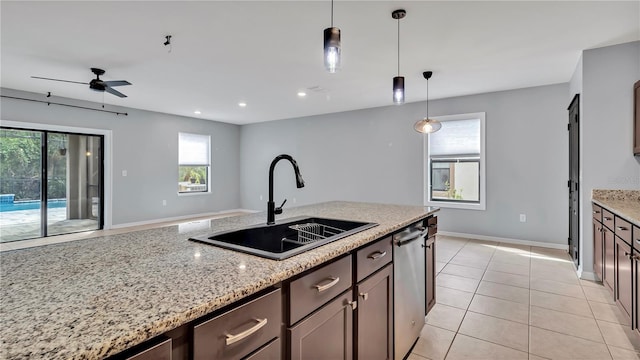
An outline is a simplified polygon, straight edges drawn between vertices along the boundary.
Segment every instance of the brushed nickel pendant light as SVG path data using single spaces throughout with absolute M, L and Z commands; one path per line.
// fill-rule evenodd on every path
M 341 67 L 341 42 L 340 38 L 341 34 L 339 28 L 333 26 L 333 0 L 331 2 L 331 27 L 324 29 L 324 65 L 326 70 L 330 73 L 334 73 Z
M 403 104 L 405 100 L 404 77 L 400 75 L 400 20 L 406 16 L 406 11 L 403 9 L 399 9 L 392 12 L 392 18 L 397 20 L 398 32 L 397 31 L 398 39 L 398 50 L 397 55 L 398 65 L 397 63 L 398 75 L 393 78 L 393 103 L 397 105 Z
M 432 71 L 423 71 L 423 76 L 427 81 L 426 90 L 427 88 L 426 111 L 426 117 L 420 120 L 415 123 L 414 128 L 417 132 L 426 134 L 435 132 L 441 129 L 442 125 L 439 121 L 433 119 L 429 119 L 428 113 L 428 106 L 429 108 L 428 99 L 428 81 L 432 75 Z

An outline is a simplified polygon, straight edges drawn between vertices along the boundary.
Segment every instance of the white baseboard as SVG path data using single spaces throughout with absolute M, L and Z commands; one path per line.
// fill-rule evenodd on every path
M 579 269 L 577 273 L 578 277 L 581 279 L 593 281 L 599 281 L 601 280 L 597 278 L 594 272 L 590 272 L 582 271 L 582 269 Z
M 203 217 L 216 217 L 223 216 L 227 214 L 240 212 L 243 213 L 254 213 L 258 211 L 243 209 L 231 209 L 217 212 L 194 214 L 175 217 L 155 219 L 146 221 L 126 223 L 119 224 L 111 226 L 111 229 L 117 229 L 131 227 L 140 226 L 163 223 L 168 222 L 173 222 L 182 220 L 198 218 Z
M 564 244 L 558 244 L 542 242 L 528 240 L 505 238 L 498 237 L 473 234 L 462 233 L 442 231 L 438 230 L 439 235 L 465 238 L 478 240 L 491 241 L 514 244 L 532 246 L 548 248 L 557 249 L 568 251 L 568 245 Z

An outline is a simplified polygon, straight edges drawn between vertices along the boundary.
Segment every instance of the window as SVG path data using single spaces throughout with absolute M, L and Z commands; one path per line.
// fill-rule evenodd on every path
M 206 135 L 183 133 L 179 133 L 179 162 L 178 193 L 184 193 L 209 192 L 210 158 L 210 136 Z
M 434 206 L 481 210 L 486 209 L 485 158 L 485 113 L 466 114 L 437 117 L 433 118 L 441 121 L 442 127 L 439 131 L 425 136 L 425 205 Z

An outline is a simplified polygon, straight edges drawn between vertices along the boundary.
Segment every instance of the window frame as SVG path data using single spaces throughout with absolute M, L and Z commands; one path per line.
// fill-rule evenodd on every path
M 478 112 L 474 113 L 470 113 L 451 115 L 430 117 L 441 122 L 463 120 L 480 119 L 480 129 L 479 182 L 479 202 L 460 201 L 452 200 L 433 200 L 431 197 L 431 159 L 429 143 L 430 133 L 423 136 L 423 203 L 426 206 L 435 206 L 443 208 L 463 209 L 474 210 L 486 210 L 486 112 Z M 458 155 L 463 156 L 466 154 L 459 154 Z
M 190 191 L 180 191 L 180 185 L 181 181 L 178 181 L 178 188 L 177 192 L 178 196 L 183 196 L 206 195 L 212 193 L 211 188 L 211 171 L 212 165 L 211 142 L 211 135 L 207 134 L 202 134 L 190 132 L 184 132 L 180 131 L 178 134 L 178 162 L 177 166 L 178 174 L 180 173 L 180 168 L 184 166 L 185 167 L 206 167 L 206 190 Z M 180 142 L 181 134 L 189 135 L 193 135 L 207 138 L 207 147 L 208 157 L 209 161 L 207 165 L 199 164 L 180 164 Z

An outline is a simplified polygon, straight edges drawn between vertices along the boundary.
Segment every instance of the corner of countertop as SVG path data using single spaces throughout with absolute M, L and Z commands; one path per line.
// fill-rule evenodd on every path
M 640 190 L 623 190 L 601 189 L 592 189 L 592 200 L 600 201 L 613 200 L 619 200 L 640 201 Z

